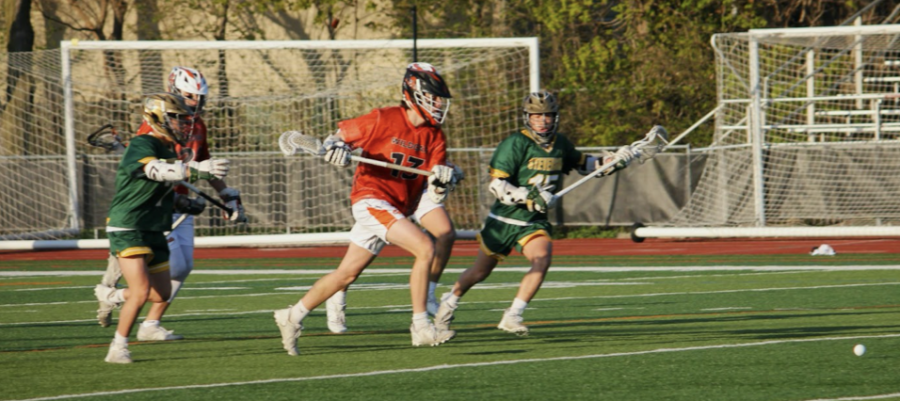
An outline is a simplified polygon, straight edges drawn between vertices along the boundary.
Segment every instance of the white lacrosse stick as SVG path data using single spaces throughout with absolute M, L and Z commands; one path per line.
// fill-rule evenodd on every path
M 283 153 L 286 157 L 294 155 L 301 150 L 314 156 L 323 157 L 325 152 L 321 141 L 315 137 L 306 135 L 299 131 L 286 131 L 281 134 L 278 141 L 279 146 Z M 391 169 L 426 176 L 431 176 L 432 172 L 425 170 L 418 169 L 363 157 L 351 155 L 351 160 L 363 163 Z
M 164 232 L 164 235 L 167 236 L 173 231 L 182 223 L 185 221 L 189 214 L 185 213 L 184 213 L 174 222 L 173 223 L 170 230 Z
M 664 127 L 657 125 L 648 132 L 643 139 L 633 142 L 631 146 L 635 153 L 635 160 L 639 161 L 643 163 L 652 158 L 669 144 L 668 139 L 668 134 Z M 622 160 L 617 156 L 611 161 L 601 166 L 591 173 L 583 177 L 555 194 L 556 197 L 561 197 L 594 177 L 607 171 L 613 168 Z

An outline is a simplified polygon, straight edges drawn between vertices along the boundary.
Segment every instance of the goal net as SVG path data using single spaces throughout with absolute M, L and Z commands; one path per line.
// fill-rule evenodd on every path
M 412 60 L 413 42 L 409 40 L 375 41 L 191 42 L 63 42 L 61 49 L 0 55 L 9 69 L 0 72 L 0 88 L 4 88 L 0 112 L 0 175 L 5 185 L 0 194 L 0 239 L 104 238 L 105 217 L 114 191 L 114 178 L 119 156 L 88 145 L 87 135 L 106 124 L 112 124 L 127 141 L 141 123 L 141 99 L 146 94 L 164 91 L 164 81 L 173 66 L 195 67 L 206 76 L 211 92 L 204 112 L 212 154 L 233 161 L 226 183 L 240 190 L 249 221 L 244 227 L 224 222 L 212 206 L 194 221 L 198 236 L 271 235 L 344 232 L 350 230 L 349 195 L 354 169 L 338 169 L 310 156 L 283 157 L 276 144 L 279 133 L 295 129 L 322 138 L 334 132 L 338 121 L 367 113 L 373 108 L 400 105 L 400 84 L 406 65 Z M 417 59 L 435 65 L 448 81 L 454 99 L 444 129 L 448 139 L 449 159 L 470 173 L 446 204 L 459 229 L 477 229 L 486 213 L 480 167 L 497 143 L 520 125 L 519 104 L 527 92 L 538 89 L 537 39 L 418 40 Z M 204 181 L 199 188 L 211 194 L 215 191 Z
M 752 30 L 748 33 L 714 35 L 713 42 L 716 58 L 718 104 L 713 145 L 704 149 L 693 149 L 705 157 L 704 172 L 687 205 L 667 225 L 673 227 L 824 227 L 846 226 L 867 227 L 896 225 L 900 219 L 900 173 L 900 41 L 900 25 Z

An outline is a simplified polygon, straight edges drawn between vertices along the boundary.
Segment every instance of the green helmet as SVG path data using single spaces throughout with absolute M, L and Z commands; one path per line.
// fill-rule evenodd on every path
M 169 93 L 159 93 L 150 95 L 144 100 L 143 117 L 157 135 L 161 135 L 182 146 L 190 139 L 191 131 L 192 122 L 193 112 L 186 104 L 183 97 L 177 94 Z
M 559 116 L 559 105 L 555 96 L 545 90 L 529 93 L 524 99 L 523 104 L 523 119 L 526 127 L 536 141 L 543 145 L 550 144 L 553 140 L 558 126 Z M 554 114 L 553 124 L 547 129 L 541 132 L 536 131 L 530 124 L 529 117 L 532 114 Z

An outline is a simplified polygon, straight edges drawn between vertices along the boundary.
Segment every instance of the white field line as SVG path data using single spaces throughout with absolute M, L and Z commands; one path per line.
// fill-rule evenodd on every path
M 696 272 L 709 271 L 846 271 L 869 270 L 900 270 L 900 265 L 855 265 L 839 266 L 810 265 L 806 266 L 729 266 L 675 267 L 671 266 L 627 267 L 605 266 L 581 267 L 551 267 L 551 271 L 564 272 L 622 272 L 655 271 Z M 315 269 L 311 270 L 289 269 L 240 270 L 199 269 L 192 271 L 193 275 L 203 274 L 220 275 L 259 275 L 274 274 L 297 275 L 323 275 L 331 272 L 335 269 Z M 6 271 L 0 272 L 0 277 L 53 276 L 102 276 L 103 270 L 95 271 Z M 370 268 L 364 271 L 369 274 L 378 273 L 409 274 L 409 268 L 398 269 L 392 268 Z M 494 269 L 493 273 L 508 272 L 514 272 L 523 273 L 529 271 L 531 267 L 499 267 Z M 444 273 L 462 273 L 465 269 L 459 268 L 447 268 Z
M 900 333 L 883 335 L 810 338 L 782 340 L 773 340 L 748 343 L 685 347 L 679 348 L 662 348 L 644 351 L 542 358 L 515 359 L 501 361 L 435 365 L 417 368 L 386 370 L 366 372 L 317 376 L 283 378 L 260 380 L 231 382 L 150 388 L 132 389 L 76 394 L 69 394 L 47 397 L 32 398 L 16 401 L 39 401 L 119 395 L 158 391 L 172 391 L 266 384 L 352 378 L 426 372 L 454 369 L 483 367 L 564 361 L 636 356 L 669 353 L 721 349 L 745 348 L 793 343 L 802 343 L 826 341 L 839 341 L 861 339 L 892 338 L 900 337 Z M 831 400 L 864 400 L 897 397 L 900 393 L 889 394 L 861 397 L 839 398 Z
M 800 287 L 758 288 L 730 290 L 654 293 L 638 294 L 606 295 L 575 297 L 535 298 L 530 303 L 552 301 L 590 299 L 611 299 L 674 296 L 686 296 L 749 292 L 791 291 L 796 290 L 811 290 L 837 288 L 886 286 L 899 286 L 900 282 L 884 282 L 882 283 L 871 283 L 828 285 Z M 9 326 L 71 323 L 95 321 L 97 319 L 79 319 L 81 320 L 59 321 L 20 322 L 10 323 L 0 323 L 0 327 Z M 254 294 L 226 295 L 197 296 L 193 297 L 178 297 L 182 299 L 220 298 L 243 297 L 251 297 L 274 295 L 285 295 L 282 293 L 258 293 Z M 410 310 L 411 305 L 384 305 L 368 307 L 354 307 L 349 309 L 357 310 L 370 309 L 404 311 Z M 37 306 L 82 303 L 96 303 L 96 301 L 88 301 L 20 304 L 12 304 L 0 305 L 2 307 Z M 169 314 L 168 317 L 200 316 L 215 316 L 215 313 L 185 313 L 181 314 Z M 460 304 L 482 304 L 509 303 L 505 301 L 484 301 L 460 302 Z M 272 310 L 232 313 L 226 313 L 221 315 L 230 315 L 264 313 L 272 313 Z M 482 290 L 498 288 L 503 288 L 504 286 L 493 286 L 485 285 L 480 287 L 476 286 L 472 290 L 478 289 Z M 506 287 L 518 286 L 518 283 L 509 283 Z

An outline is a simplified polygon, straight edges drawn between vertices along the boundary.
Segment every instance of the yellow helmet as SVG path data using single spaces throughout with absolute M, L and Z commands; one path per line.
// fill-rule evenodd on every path
M 150 95 L 144 100 L 143 109 L 143 117 L 157 135 L 161 135 L 182 146 L 190 139 L 193 123 L 193 113 L 190 108 L 186 105 L 183 97 L 179 95 L 171 93 L 158 93 Z

